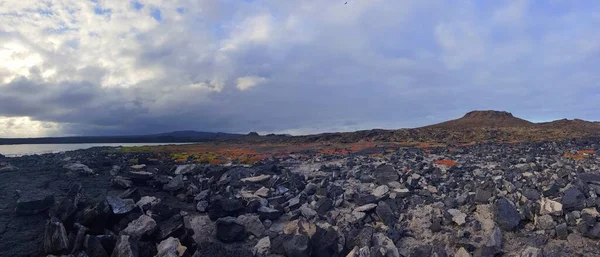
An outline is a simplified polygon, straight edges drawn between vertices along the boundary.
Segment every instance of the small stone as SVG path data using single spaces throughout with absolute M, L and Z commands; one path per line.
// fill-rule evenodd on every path
M 197 166 L 196 164 L 187 164 L 183 165 L 177 165 L 174 172 L 175 175 L 180 175 L 180 174 L 184 175 L 192 173 Z
M 350 214 L 351 216 L 351 217 L 349 221 L 352 223 L 356 223 L 362 220 L 366 217 L 366 213 L 362 212 L 354 212 L 354 211 Z
M 268 255 L 270 251 L 271 245 L 270 239 L 269 237 L 265 237 L 261 239 L 260 239 L 257 244 L 253 248 L 255 256 L 260 257 L 264 257 Z
M 568 232 L 567 225 L 566 223 L 562 223 L 558 225 L 557 225 L 555 229 L 556 230 L 556 234 L 559 239 L 566 240 L 568 237 L 569 233 Z
M 253 253 L 250 250 L 243 248 L 230 245 L 225 245 L 221 243 L 215 242 L 203 242 L 198 245 L 198 248 L 193 256 L 194 257 L 206 257 L 210 256 L 221 257 L 254 257 Z
M 224 217 L 226 218 L 221 218 L 216 221 L 216 235 L 218 239 L 226 243 L 238 241 L 243 241 L 245 238 L 245 227 L 236 220 L 236 218 L 230 217 Z
M 159 240 L 160 239 L 165 239 L 173 235 L 178 233 L 183 232 L 183 220 L 181 215 L 177 214 L 166 220 L 162 221 L 158 223 L 158 227 L 160 234 Z
M 151 234 L 156 229 L 157 225 L 156 221 L 149 216 L 145 215 L 141 215 L 138 219 L 132 221 L 128 225 L 122 232 L 124 235 L 128 235 L 132 237 L 137 239 L 143 236 Z
M 527 246 L 520 256 L 523 257 L 543 257 L 543 254 L 541 249 L 530 246 Z
M 400 257 L 400 255 L 398 249 L 390 238 L 386 236 L 382 233 L 376 233 L 373 235 L 372 242 L 373 248 L 370 249 L 374 250 L 379 253 L 382 255 L 380 256 L 395 257 Z
M 265 206 L 261 206 L 257 211 L 261 219 L 277 220 L 277 219 L 283 215 L 283 212 L 279 210 Z
M 304 194 L 305 193 L 310 196 L 315 194 L 318 188 L 319 187 L 315 184 L 313 183 L 309 183 L 305 186 L 304 190 Z
M 492 190 L 488 189 L 478 188 L 476 189 L 475 198 L 475 202 L 478 203 L 488 203 L 489 199 L 491 198 L 493 193 Z
M 163 190 L 166 191 L 176 191 L 182 189 L 184 186 L 183 176 L 182 175 L 178 175 L 175 177 L 166 184 L 163 186 Z
M 369 204 L 363 205 L 358 207 L 353 210 L 355 212 L 367 212 L 372 210 L 376 208 L 378 204 L 372 203 Z
M 209 204 L 208 201 L 202 200 L 204 201 L 199 201 L 196 206 L 197 211 L 201 212 L 202 213 L 206 212 L 208 208 Z
M 136 205 L 132 199 L 123 199 L 116 197 L 112 196 L 108 196 L 107 195 L 106 200 L 110 206 L 113 213 L 116 214 L 125 214 L 130 212 L 134 209 Z
M 452 217 L 452 221 L 458 225 L 460 226 L 466 223 L 466 219 L 467 215 L 461 212 L 460 210 L 456 209 L 450 209 L 447 211 Z
M 301 215 L 308 219 L 312 219 L 313 217 L 317 215 L 317 212 L 311 208 L 306 204 L 303 204 L 300 208 Z
M 556 227 L 556 224 L 553 219 L 550 215 L 541 215 L 543 216 L 538 216 L 535 221 L 537 229 L 546 230 L 552 229 Z
M 68 249 L 69 243 L 67 235 L 66 230 L 61 221 L 57 217 L 53 217 L 46 222 L 44 233 L 44 238 L 43 245 L 45 253 L 58 253 L 64 251 Z
M 261 188 L 256 191 L 255 191 L 254 195 L 257 196 L 267 198 L 269 195 L 269 189 L 265 187 L 261 187 Z
M 111 186 L 116 188 L 123 189 L 127 189 L 132 187 L 133 185 L 132 181 L 127 178 L 120 176 L 115 176 L 115 177 L 111 179 Z
M 62 167 L 71 171 L 79 173 L 85 175 L 93 175 L 95 174 L 94 171 L 87 166 L 83 164 L 79 163 L 70 163 L 72 164 L 67 164 Z
M 151 196 L 144 196 L 140 198 L 140 199 L 136 204 L 143 212 L 150 209 L 154 206 L 161 203 L 161 201 L 159 198 Z
M 265 181 L 270 179 L 272 177 L 269 175 L 260 175 L 258 176 L 257 176 L 246 178 L 241 179 L 242 182 L 246 182 L 257 183 Z
M 187 249 L 187 247 L 183 246 L 177 238 L 170 237 L 160 242 L 157 247 L 157 253 L 155 257 L 179 257 L 183 256 Z
M 503 249 L 502 248 L 503 236 L 501 231 L 500 228 L 496 227 L 495 227 L 488 240 L 486 244 L 486 246 L 493 247 L 499 250 Z
M 539 210 L 540 215 L 544 215 L 549 214 L 558 216 L 562 214 L 563 205 L 561 203 L 546 198 L 542 198 L 540 201 L 540 212 Z
M 207 199 L 210 194 L 210 190 L 208 188 L 207 190 L 199 191 L 201 192 L 197 194 L 194 198 L 195 201 L 207 200 Z
M 368 247 L 371 245 L 372 237 L 374 231 L 373 227 L 369 226 L 366 226 L 361 229 L 355 229 L 351 231 L 346 240 L 346 247 L 350 249 L 351 248 L 356 247 L 360 248 L 364 247 Z
M 138 165 L 132 165 L 131 168 L 136 170 L 140 170 L 146 167 L 146 164 L 140 164 Z
M 319 215 L 325 215 L 328 211 L 332 209 L 333 205 L 333 201 L 330 199 L 326 197 L 322 197 L 317 203 L 316 206 L 316 210 Z
M 379 199 L 385 196 L 389 191 L 389 187 L 386 185 L 382 185 L 380 186 L 379 186 L 373 190 L 372 195 Z
M 575 233 L 572 233 L 567 236 L 567 240 L 570 245 L 576 248 L 579 248 L 584 247 L 585 243 L 583 238 L 579 234 Z
M 50 208 L 54 203 L 54 194 L 48 191 L 44 191 L 28 190 L 19 193 L 20 197 L 17 201 L 17 204 L 15 212 L 20 215 L 30 215 L 39 213 L 44 211 Z
M 301 234 L 295 235 L 290 238 L 290 240 L 283 242 L 283 246 L 286 256 L 301 257 L 307 256 L 306 257 L 310 256 L 311 250 L 310 239 L 306 235 Z
M 189 215 L 184 217 L 184 225 L 185 229 L 193 231 L 192 237 L 195 242 L 199 244 L 203 242 L 210 241 L 214 241 L 215 232 L 216 228 L 214 222 L 212 222 L 210 218 L 205 215 Z
M 396 193 L 397 197 L 403 198 L 409 196 L 410 194 L 410 190 L 406 188 L 396 188 L 398 189 L 394 189 L 393 192 Z
M 454 255 L 456 257 L 471 257 L 471 256 L 467 250 L 464 250 L 466 249 L 462 247 L 458 249 Z

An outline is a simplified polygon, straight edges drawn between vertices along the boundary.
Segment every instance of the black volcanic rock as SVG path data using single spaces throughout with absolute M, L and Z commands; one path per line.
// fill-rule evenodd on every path
M 569 187 L 564 193 L 564 195 L 561 200 L 564 209 L 569 211 L 576 210 L 580 210 L 584 207 L 583 203 L 585 199 L 585 197 L 581 191 L 578 188 L 574 187 Z
M 518 226 L 520 222 L 521 218 L 519 212 L 511 202 L 507 199 L 503 197 L 497 200 L 494 205 L 494 219 L 500 228 L 504 230 L 509 230 L 507 231 L 515 230 Z
M 50 208 L 54 203 L 54 194 L 48 191 L 26 190 L 19 193 L 20 197 L 17 201 L 16 213 L 20 215 L 27 215 L 36 214 L 44 211 Z

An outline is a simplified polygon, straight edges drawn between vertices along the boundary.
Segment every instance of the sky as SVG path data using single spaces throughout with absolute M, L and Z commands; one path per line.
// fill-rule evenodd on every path
M 532 121 L 546 121 L 565 118 L 600 120 L 600 32 L 600 5 L 593 1 L 561 0 L 474 1 L 468 0 L 346 0 L 303 0 L 292 1 L 270 0 L 137 0 L 0 0 L 0 137 L 142 134 L 181 130 L 304 134 L 379 128 L 391 129 L 422 126 L 456 118 L 471 110 L 502 110 Z

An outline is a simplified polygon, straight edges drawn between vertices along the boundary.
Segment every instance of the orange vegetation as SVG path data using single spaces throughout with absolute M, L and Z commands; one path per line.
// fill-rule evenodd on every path
M 458 163 L 455 161 L 446 159 L 444 160 L 437 160 L 433 163 L 440 165 L 444 165 L 450 167 L 454 166 Z
M 596 154 L 596 152 L 595 150 L 591 150 L 588 149 L 584 150 L 580 150 L 575 153 L 565 152 L 563 155 L 564 158 L 567 158 L 575 160 L 581 160 L 592 155 Z

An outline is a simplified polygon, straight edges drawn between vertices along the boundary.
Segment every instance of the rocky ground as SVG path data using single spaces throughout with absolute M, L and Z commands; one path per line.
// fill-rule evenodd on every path
M 489 144 L 434 149 L 402 148 L 395 151 L 383 150 L 379 153 L 340 155 L 290 155 L 267 159 L 254 165 L 233 165 L 181 164 L 152 153 L 126 153 L 96 149 L 18 158 L 0 158 L 0 256 L 260 256 L 587 256 L 600 256 L 600 159 L 594 154 L 599 147 L 599 139 L 543 143 Z

